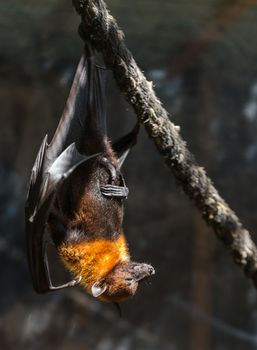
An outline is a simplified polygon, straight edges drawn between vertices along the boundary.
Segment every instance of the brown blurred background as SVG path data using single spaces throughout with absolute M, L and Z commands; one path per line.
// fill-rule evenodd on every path
M 0 5 L 0 122 L 0 267 L 1 271 L 0 294 L 0 350 L 39 350 L 43 349 L 80 350 L 167 350 L 234 350 L 257 349 L 257 292 L 242 275 L 222 245 L 203 221 L 193 205 L 178 187 L 152 143 L 142 129 L 138 144 L 131 153 L 124 169 L 126 181 L 130 189 L 130 195 L 126 203 L 125 227 L 133 258 L 152 263 L 156 269 L 156 275 L 141 286 L 139 295 L 122 305 L 123 316 L 120 320 L 115 308 L 87 296 L 82 289 L 76 288 L 41 296 L 34 293 L 28 273 L 25 251 L 25 237 L 23 219 L 24 202 L 30 170 L 43 137 L 47 133 L 51 136 L 61 114 L 77 62 L 82 51 L 82 44 L 77 34 L 79 19 L 72 8 L 71 1 L 51 0 L 1 0 Z M 127 43 L 147 77 L 154 82 L 157 93 L 175 123 L 181 126 L 182 133 L 198 162 L 205 167 L 221 194 L 238 214 L 247 228 L 254 234 L 257 222 L 257 1 L 240 0 L 158 0 L 109 0 L 107 4 L 125 32 Z M 108 123 L 111 136 L 118 136 L 130 129 L 135 120 L 135 116 L 120 94 L 110 75 L 108 86 Z

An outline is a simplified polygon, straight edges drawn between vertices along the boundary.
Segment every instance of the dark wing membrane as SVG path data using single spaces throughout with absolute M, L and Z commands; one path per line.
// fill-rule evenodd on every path
M 50 286 L 48 270 L 45 259 L 45 228 L 51 208 L 56 192 L 64 179 L 70 175 L 76 167 L 90 158 L 95 157 L 97 152 L 104 150 L 107 140 L 105 135 L 105 131 L 104 84 L 104 70 L 96 67 L 92 61 L 84 56 L 80 60 L 68 100 L 63 114 L 53 139 L 50 145 L 47 144 L 47 135 L 44 139 L 39 151 L 34 165 L 32 171 L 30 184 L 26 204 L 26 223 L 28 259 L 34 287 L 37 292 L 42 293 L 51 289 Z M 87 147 L 87 135 L 92 136 L 96 146 Z
M 60 155 L 62 151 L 75 141 L 78 150 L 84 154 L 91 154 L 103 151 L 106 145 L 106 115 L 105 96 L 104 92 L 105 86 L 105 69 L 98 67 L 94 64 L 92 55 L 86 58 L 84 54 L 79 63 L 65 108 L 54 136 L 48 150 L 47 158 L 50 163 Z M 90 55 L 90 50 L 88 50 Z
M 50 289 L 49 274 L 45 259 L 46 249 L 45 228 L 56 192 L 63 181 L 66 178 L 82 163 L 96 155 L 89 157 L 82 155 L 77 151 L 74 143 L 67 148 L 53 163 L 49 168 L 47 172 L 42 173 L 47 153 L 47 138 L 45 138 L 42 144 L 32 171 L 31 181 L 26 206 L 26 224 L 28 260 L 34 288 L 38 293 L 44 293 Z
M 44 233 L 45 225 L 53 198 L 54 192 L 39 210 L 39 199 L 41 196 L 42 191 L 45 185 L 45 175 L 43 172 L 44 163 L 47 149 L 47 135 L 44 139 L 39 151 L 34 165 L 32 169 L 31 180 L 26 203 L 25 214 L 26 225 L 27 243 L 27 250 L 28 260 L 34 288 L 37 292 L 42 293 L 48 291 L 48 280 L 44 264 L 43 248 L 44 242 Z
M 26 214 L 29 215 L 28 218 L 29 220 L 31 215 L 32 216 L 33 216 L 38 200 L 38 195 L 39 195 L 43 180 L 44 176 L 43 175 L 43 168 L 44 160 L 47 148 L 47 135 L 46 135 L 41 145 L 31 172 L 31 177 L 26 202 Z
M 36 292 L 41 293 L 46 293 L 49 289 L 49 277 L 45 263 L 46 242 L 45 227 L 49 213 L 54 197 L 55 193 L 53 192 L 42 205 L 34 216 L 33 221 L 28 218 L 29 214 L 26 214 L 26 222 L 27 244 L 27 251 L 30 273 L 31 273 L 33 285 Z

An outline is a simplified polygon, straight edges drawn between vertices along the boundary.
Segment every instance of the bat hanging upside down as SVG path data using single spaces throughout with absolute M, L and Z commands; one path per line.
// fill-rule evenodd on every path
M 138 125 L 128 134 L 112 144 L 106 136 L 106 114 L 104 90 L 105 80 L 105 69 L 99 66 L 94 62 L 95 58 L 90 47 L 86 45 L 85 52 L 79 63 L 65 109 L 51 143 L 47 143 L 47 135 L 43 141 L 32 170 L 31 180 L 26 203 L 26 222 L 28 258 L 34 289 L 39 293 L 55 290 L 80 284 L 85 287 L 86 291 L 94 296 L 106 301 L 115 302 L 121 301 L 135 294 L 139 282 L 155 272 L 151 265 L 131 261 L 125 237 L 122 230 L 123 214 L 123 199 L 127 197 L 128 191 L 120 169 L 130 149 L 136 142 L 138 130 Z M 74 279 L 68 283 L 58 286 L 54 286 L 51 280 L 47 254 L 47 231 L 49 231 L 53 242 L 64 265 L 71 273 Z

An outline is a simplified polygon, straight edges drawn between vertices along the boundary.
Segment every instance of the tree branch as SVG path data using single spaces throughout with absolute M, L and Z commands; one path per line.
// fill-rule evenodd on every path
M 248 232 L 242 225 L 239 219 L 219 194 L 206 174 L 204 169 L 196 164 L 192 155 L 188 150 L 185 142 L 180 135 L 179 128 L 170 121 L 167 111 L 163 108 L 160 101 L 154 93 L 151 82 L 148 82 L 137 65 L 132 55 L 125 45 L 123 32 L 119 28 L 115 20 L 108 11 L 103 0 L 72 0 L 76 10 L 81 15 L 83 26 L 83 35 L 96 49 L 102 53 L 106 65 L 112 70 L 117 83 L 120 89 L 125 95 L 127 100 L 133 107 L 140 122 L 144 124 L 148 134 L 153 140 L 157 148 L 164 158 L 166 164 L 172 171 L 175 177 L 186 193 L 194 202 L 199 209 L 204 219 L 214 230 L 218 238 L 222 240 L 231 252 L 235 262 L 242 268 L 247 276 L 257 285 L 257 249 Z

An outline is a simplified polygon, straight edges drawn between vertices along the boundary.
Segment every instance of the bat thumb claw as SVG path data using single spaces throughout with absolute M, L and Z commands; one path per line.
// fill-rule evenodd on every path
M 76 285 L 80 283 L 82 279 L 82 276 L 79 276 L 78 278 L 74 280 L 74 285 Z

